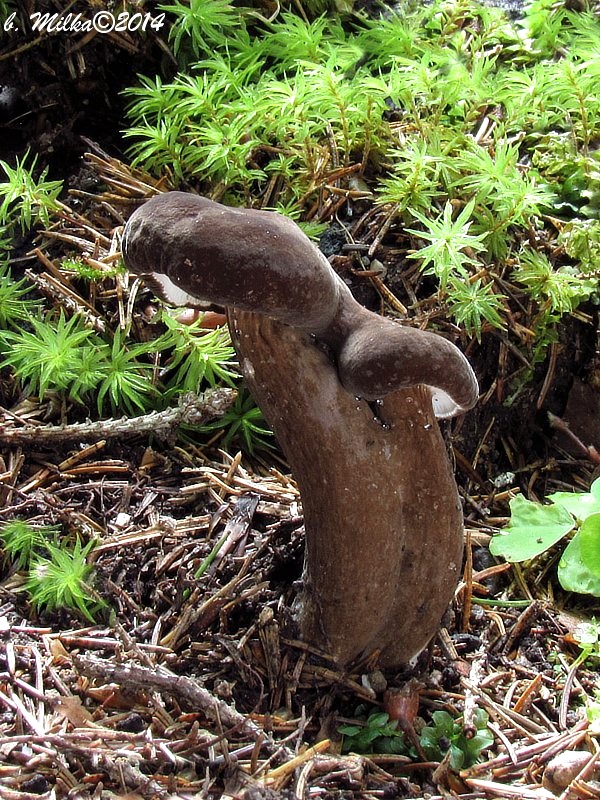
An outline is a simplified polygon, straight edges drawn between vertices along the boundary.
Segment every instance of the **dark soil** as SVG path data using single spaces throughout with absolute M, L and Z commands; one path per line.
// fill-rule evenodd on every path
M 159 43 L 157 34 L 97 34 L 90 38 L 73 32 L 60 32 L 44 36 L 32 29 L 34 12 L 53 13 L 64 11 L 65 3 L 54 0 L 23 0 L 13 24 L 19 29 L 4 34 L 0 54 L 0 150 L 5 158 L 28 151 L 39 156 L 40 163 L 49 165 L 51 178 L 70 180 L 77 175 L 86 146 L 83 138 L 99 141 L 105 150 L 116 155 L 123 152 L 124 99 L 120 92 L 134 82 L 136 74 L 162 70 L 162 60 L 168 58 Z M 81 0 L 70 4 L 69 11 L 88 19 L 97 8 L 97 4 Z M 149 2 L 148 8 L 159 4 Z

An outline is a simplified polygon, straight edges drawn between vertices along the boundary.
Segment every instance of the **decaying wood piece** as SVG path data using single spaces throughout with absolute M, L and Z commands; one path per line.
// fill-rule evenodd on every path
M 255 741 L 264 742 L 266 746 L 280 748 L 266 738 L 263 730 L 250 719 L 238 712 L 223 700 L 217 697 L 192 678 L 174 673 L 162 666 L 150 668 L 136 664 L 120 664 L 90 656 L 73 656 L 73 661 L 78 671 L 88 677 L 106 682 L 115 682 L 121 686 L 139 690 L 155 690 L 162 694 L 167 694 L 203 713 L 207 719 L 224 727 L 235 729 L 239 735 Z
M 457 491 L 439 427 L 433 414 L 429 392 L 422 386 L 391 393 L 377 406 L 351 396 L 340 385 L 336 371 L 326 355 L 312 344 L 309 336 L 266 317 L 245 312 L 230 311 L 230 326 L 248 384 L 288 457 L 303 500 L 306 533 L 305 584 L 297 607 L 303 638 L 321 643 L 339 664 L 380 650 L 382 665 L 403 664 L 430 641 L 452 597 L 457 582 L 462 556 L 462 515 Z
M 233 388 L 210 389 L 199 396 L 189 392 L 182 396 L 177 406 L 160 411 L 133 417 L 127 417 L 63 425 L 39 425 L 26 424 L 21 427 L 0 422 L 0 441 L 10 444 L 47 445 L 77 441 L 93 441 L 110 438 L 123 438 L 135 435 L 152 434 L 164 440 L 170 440 L 182 424 L 201 425 L 222 416 L 233 403 L 237 394 Z

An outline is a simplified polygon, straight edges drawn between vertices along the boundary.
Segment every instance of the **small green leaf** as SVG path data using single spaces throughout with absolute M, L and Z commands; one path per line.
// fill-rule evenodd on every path
M 600 734 L 600 703 L 589 701 L 586 710 L 586 714 L 589 724 L 589 735 L 596 736 Z
M 592 483 L 589 493 L 558 492 L 548 496 L 548 499 L 554 503 L 563 507 L 577 518 L 584 521 L 588 516 L 595 514 L 600 513 L 600 477 Z
M 577 535 L 579 542 L 581 559 L 584 565 L 589 571 L 600 579 L 600 513 L 596 513 L 587 517 L 581 525 L 580 529 Z
M 557 573 L 559 582 L 565 590 L 600 597 L 600 575 L 591 572 L 583 562 L 581 555 L 580 538 L 578 533 L 570 542 L 563 553 L 558 565 Z
M 360 734 L 364 729 L 360 726 L 346 724 L 338 727 L 338 732 L 346 736 L 356 736 Z
M 521 495 L 517 495 L 510 501 L 511 521 L 505 532 L 494 536 L 490 544 L 490 552 L 494 555 L 502 557 L 510 562 L 519 562 L 531 559 L 547 550 L 574 528 L 575 522 L 570 513 L 560 505 L 543 505 L 528 500 Z
M 389 715 L 385 712 L 376 711 L 368 716 L 367 723 L 368 727 L 373 728 L 378 728 L 387 724 L 389 720 Z
M 599 632 L 598 623 L 593 619 L 590 621 L 583 621 L 577 624 L 573 632 L 573 637 L 577 642 L 581 648 L 592 652 L 594 648 L 598 646 L 599 642 Z
M 362 734 L 358 737 L 364 746 L 367 746 L 374 742 L 381 737 L 381 731 L 377 728 L 372 728 L 369 726 L 363 730 Z M 370 747 L 366 747 L 366 749 L 374 749 Z
M 408 755 L 407 745 L 404 740 L 404 736 L 396 731 L 395 735 L 382 738 L 376 743 L 376 751 L 378 754 L 401 755 Z
M 449 762 L 452 769 L 457 772 L 463 768 L 465 760 L 465 754 L 461 748 L 455 743 L 451 743 L 449 750 L 450 750 L 450 760 Z
M 459 729 L 452 716 L 448 712 L 441 710 L 432 712 L 432 719 L 435 726 L 437 737 L 444 736 L 451 737 Z

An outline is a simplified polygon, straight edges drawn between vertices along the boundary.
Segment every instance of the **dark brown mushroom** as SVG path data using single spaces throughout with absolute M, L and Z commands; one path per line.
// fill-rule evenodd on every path
M 475 405 L 478 386 L 468 362 L 453 344 L 433 333 L 412 329 L 376 315 L 359 305 L 323 256 L 292 221 L 271 212 L 229 208 L 194 195 L 172 192 L 154 197 L 134 213 L 123 234 L 123 253 L 129 269 L 148 278 L 168 302 L 217 303 L 227 307 L 230 329 L 246 381 L 279 439 L 301 491 L 306 531 L 304 586 L 296 607 L 302 635 L 341 664 L 378 651 L 382 666 L 400 665 L 420 651 L 434 634 L 455 589 L 461 565 L 463 532 L 460 502 L 436 416 L 451 416 Z

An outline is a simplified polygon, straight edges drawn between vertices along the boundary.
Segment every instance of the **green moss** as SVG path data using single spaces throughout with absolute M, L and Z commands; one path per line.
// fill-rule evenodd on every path
M 445 302 L 453 318 L 478 338 L 487 327 L 508 327 L 511 299 L 506 290 L 513 278 L 545 318 L 538 341 L 519 342 L 538 360 L 553 337 L 553 325 L 591 295 L 588 278 L 598 278 L 594 233 L 583 221 L 598 219 L 598 142 L 600 135 L 600 24 L 590 4 L 579 13 L 554 0 L 535 0 L 520 20 L 510 21 L 502 11 L 467 0 L 443 1 L 377 17 L 281 13 L 271 20 L 219 0 L 213 0 L 191 24 L 188 8 L 176 2 L 168 11 L 175 16 L 171 37 L 175 51 L 193 53 L 195 61 L 181 60 L 181 70 L 171 81 L 142 77 L 140 85 L 128 91 L 131 153 L 136 163 L 233 204 L 253 205 L 268 191 L 270 205 L 300 218 L 330 195 L 332 182 L 338 191 L 350 188 L 349 175 L 363 177 L 377 203 L 389 206 L 397 222 L 391 227 L 423 270 L 437 277 L 436 302 Z M 571 302 L 547 309 L 524 276 L 521 243 L 543 231 L 538 254 L 562 282 L 568 268 Z M 569 232 L 559 239 L 546 217 L 559 218 Z M 433 259 L 437 233 L 449 237 Z M 437 230 L 444 208 L 444 230 Z

